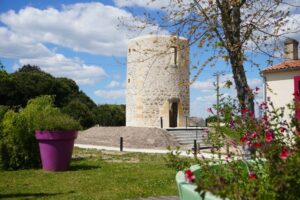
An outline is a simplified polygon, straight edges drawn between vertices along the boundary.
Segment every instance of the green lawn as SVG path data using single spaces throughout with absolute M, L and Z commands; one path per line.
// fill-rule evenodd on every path
M 176 171 L 170 169 L 165 166 L 164 155 L 153 155 L 138 153 L 123 153 L 103 152 L 92 150 L 75 149 L 73 154 L 74 158 L 72 162 L 70 171 L 53 173 L 40 170 L 0 171 L 0 199 L 32 199 L 36 198 L 41 199 L 100 199 L 106 200 L 129 199 L 140 197 L 177 195 L 177 190 L 175 180 Z

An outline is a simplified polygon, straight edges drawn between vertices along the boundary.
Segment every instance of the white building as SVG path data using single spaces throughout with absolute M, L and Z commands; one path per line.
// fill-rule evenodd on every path
M 300 61 L 298 58 L 298 41 L 291 39 L 287 39 L 284 44 L 285 48 L 285 61 L 279 64 L 267 68 L 262 71 L 265 78 L 265 100 L 269 98 L 273 103 L 276 108 L 286 107 L 286 104 L 293 103 L 294 97 L 296 102 L 296 115 L 300 120 L 299 99 L 300 77 Z M 284 117 L 289 120 L 288 116 L 289 112 L 286 111 Z

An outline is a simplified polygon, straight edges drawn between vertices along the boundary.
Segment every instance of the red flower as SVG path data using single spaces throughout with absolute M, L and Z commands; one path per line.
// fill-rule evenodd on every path
M 300 132 L 298 132 L 298 136 L 300 137 Z
M 267 142 L 272 142 L 274 138 L 273 139 L 273 134 L 269 132 L 267 132 L 265 136 L 266 143 Z
M 252 145 L 256 148 L 261 148 L 262 144 L 260 142 L 256 142 Z
M 286 129 L 284 127 L 280 127 L 279 130 L 282 134 Z
M 268 117 L 267 116 L 263 116 L 261 119 L 265 121 L 268 121 Z
M 240 141 L 244 143 L 247 139 L 247 137 L 246 136 L 242 136 L 240 140 Z
M 256 87 L 255 90 L 257 92 L 261 89 L 258 87 Z
M 257 175 L 253 172 L 249 172 L 248 176 L 250 180 L 251 179 L 254 180 L 252 179 L 257 179 Z
M 284 147 L 282 147 L 281 153 L 279 155 L 280 158 L 286 160 L 284 159 L 288 159 L 286 158 L 290 155 L 288 149 L 287 149 Z
M 185 174 L 185 178 L 187 182 L 194 182 L 195 181 L 195 177 L 193 173 L 190 169 L 186 169 L 184 172 Z
M 244 105 L 241 111 L 243 113 L 241 114 L 246 114 L 248 111 Z

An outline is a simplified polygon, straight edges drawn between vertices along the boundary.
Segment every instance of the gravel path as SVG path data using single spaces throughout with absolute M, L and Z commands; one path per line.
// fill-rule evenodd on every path
M 163 197 L 155 197 L 143 198 L 133 199 L 136 200 L 179 200 L 179 198 L 175 196 L 167 196 L 169 197 L 165 196 Z
M 113 147 L 119 147 L 120 141 L 120 137 L 123 137 L 124 148 L 133 148 L 156 149 L 164 149 L 168 146 L 174 147 L 179 146 L 178 142 L 166 131 L 162 129 L 156 128 L 132 127 L 92 127 L 92 128 L 82 131 L 78 135 L 78 137 L 75 142 L 77 144 L 84 144 L 104 146 Z

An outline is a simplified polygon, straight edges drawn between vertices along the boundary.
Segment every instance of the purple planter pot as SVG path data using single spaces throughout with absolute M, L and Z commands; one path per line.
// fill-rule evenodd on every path
M 72 154 L 74 143 L 74 141 L 77 137 L 78 132 L 73 130 L 69 131 L 40 131 L 35 131 L 35 136 L 39 144 L 40 154 L 42 162 L 43 170 L 48 171 L 65 171 L 69 169 Z

